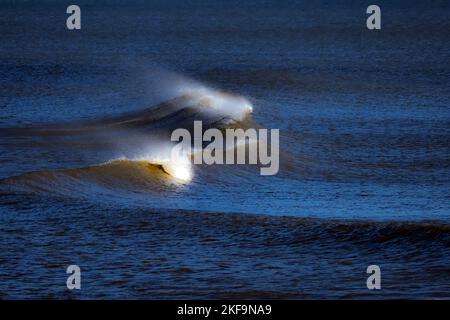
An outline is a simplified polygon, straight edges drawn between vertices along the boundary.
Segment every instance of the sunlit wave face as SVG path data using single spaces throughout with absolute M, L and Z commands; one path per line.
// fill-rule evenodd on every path
M 169 162 L 167 163 L 162 165 L 163 169 L 169 174 L 176 179 L 185 182 L 187 182 L 191 180 L 193 176 L 192 169 L 192 167 L 190 163 Z
M 183 182 L 188 182 L 192 179 L 193 175 L 192 163 L 191 162 L 188 154 L 182 153 L 172 152 L 170 160 L 162 163 L 163 170 L 174 178 Z
M 134 161 L 144 161 L 152 164 L 161 166 L 164 172 L 168 174 L 172 178 L 181 182 L 188 182 L 192 180 L 193 176 L 193 170 L 189 153 L 181 152 L 172 152 L 173 144 L 162 144 L 156 143 L 151 145 L 151 151 L 142 153 L 138 156 L 128 158 Z

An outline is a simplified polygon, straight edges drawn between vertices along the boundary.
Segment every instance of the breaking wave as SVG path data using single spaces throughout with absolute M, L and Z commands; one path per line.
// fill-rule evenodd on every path
M 155 189 L 158 185 L 189 182 L 193 175 L 190 155 L 175 157 L 171 152 L 175 143 L 170 140 L 171 131 L 182 127 L 192 132 L 194 120 L 201 120 L 204 129 L 212 128 L 247 127 L 253 122 L 249 117 L 254 108 L 249 100 L 241 96 L 226 93 L 197 84 L 190 83 L 175 91 L 177 96 L 145 110 L 109 118 L 77 123 L 54 124 L 24 128 L 0 128 L 0 136 L 7 137 L 30 136 L 30 147 L 36 148 L 36 139 L 39 139 L 39 147 L 43 149 L 58 146 L 59 150 L 68 149 L 64 153 L 65 159 L 81 154 L 87 157 L 93 153 L 93 159 L 102 159 L 101 163 L 94 163 L 86 167 L 37 170 L 1 180 L 0 184 L 5 185 L 11 184 L 31 187 L 35 190 L 57 193 L 63 190 L 69 194 L 76 181 L 78 186 L 93 182 L 107 188 L 127 188 L 137 190 Z

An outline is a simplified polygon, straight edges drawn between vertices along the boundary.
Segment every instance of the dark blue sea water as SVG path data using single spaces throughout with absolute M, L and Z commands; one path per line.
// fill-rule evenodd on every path
M 82 12 L 82 29 L 69 31 L 65 25 L 67 3 L 60 1 L 2 1 L 0 12 L 0 298 L 450 298 L 450 4 L 444 1 L 378 1 L 382 14 L 382 30 L 368 31 L 366 25 L 368 1 L 172 1 L 76 1 Z M 280 130 L 280 172 L 274 176 L 260 176 L 258 166 L 236 165 L 193 165 L 192 180 L 179 182 L 154 164 L 165 155 L 171 129 L 191 126 L 194 119 L 226 129 L 229 109 L 208 115 L 196 106 L 184 109 L 184 94 L 201 89 L 214 96 L 223 91 L 252 103 L 253 111 L 245 120 L 246 125 Z M 82 269 L 82 290 L 70 291 L 66 288 L 66 267 L 74 263 Z M 382 290 L 371 291 L 366 288 L 366 267 L 376 263 L 382 270 Z

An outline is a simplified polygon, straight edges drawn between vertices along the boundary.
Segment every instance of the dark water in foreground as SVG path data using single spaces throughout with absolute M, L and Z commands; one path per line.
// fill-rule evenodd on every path
M 7 2 L 0 4 L 0 298 L 450 298 L 450 94 L 450 6 L 445 3 L 382 1 L 382 30 L 374 33 L 365 29 L 365 2 L 284 2 L 184 1 L 125 4 L 79 2 L 83 16 L 82 31 L 65 31 L 65 4 L 45 1 L 39 6 Z M 170 149 L 169 132 L 178 127 L 191 128 L 193 120 L 202 120 L 206 127 L 254 126 L 280 129 L 280 172 L 275 176 L 260 176 L 258 166 L 192 166 L 192 180 L 178 181 L 161 169 Z M 66 266 L 76 264 L 82 268 L 82 289 L 76 293 L 66 289 Z M 382 271 L 382 291 L 366 290 L 367 265 L 378 264 Z M 222 91 L 226 91 L 239 99 L 221 106 Z M 254 112 L 246 114 L 244 100 L 251 104 Z
M 47 298 L 238 298 L 412 298 L 422 297 L 448 298 L 448 284 L 450 280 L 447 249 L 450 243 L 450 227 L 434 223 L 371 222 L 361 221 L 346 222 L 329 220 L 228 213 L 207 213 L 182 211 L 122 210 L 95 205 L 61 201 L 38 206 L 42 213 L 36 214 L 36 199 L 24 197 L 19 217 L 13 212 L 5 213 L 2 240 L 6 248 L 21 246 L 21 251 L 4 250 L 1 263 L 15 268 L 13 273 L 2 270 L 3 297 L 36 296 Z M 378 292 L 364 291 L 367 263 L 382 261 L 382 290 Z M 82 291 L 74 293 L 64 287 L 66 277 L 65 268 L 76 260 L 82 267 Z M 68 206 L 73 209 L 69 219 L 64 209 Z

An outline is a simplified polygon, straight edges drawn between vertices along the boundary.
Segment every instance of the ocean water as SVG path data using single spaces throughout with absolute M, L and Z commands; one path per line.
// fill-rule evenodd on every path
M 367 299 L 386 298 L 450 298 L 450 5 L 444 1 L 377 1 L 382 11 L 382 30 L 368 31 L 365 24 L 368 1 L 173 1 L 78 1 L 82 14 L 82 30 L 70 31 L 65 27 L 66 4 L 58 1 L 3 1 L 0 9 L 0 298 L 71 298 L 88 299 L 111 298 L 325 298 Z M 194 120 L 202 120 L 205 128 L 255 127 L 280 130 L 280 170 L 276 176 L 261 176 L 256 165 L 188 165 L 190 179 L 178 180 L 167 167 L 171 132 L 178 127 L 191 129 Z M 66 267 L 79 264 L 82 274 L 82 290 L 66 289 Z M 368 290 L 366 267 L 373 264 L 381 266 L 382 290 Z

